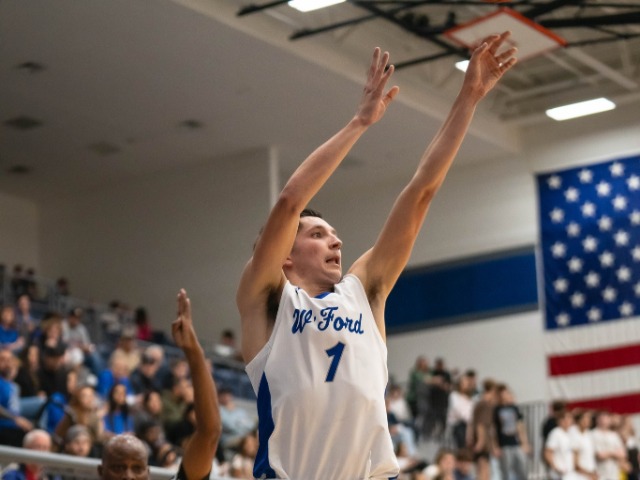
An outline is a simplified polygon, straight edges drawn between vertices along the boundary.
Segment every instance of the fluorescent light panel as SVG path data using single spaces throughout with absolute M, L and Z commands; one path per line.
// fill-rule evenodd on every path
M 579 117 L 607 111 L 614 109 L 616 105 L 608 99 L 602 97 L 599 98 L 559 107 L 553 108 L 546 111 L 546 115 L 557 121 L 562 121 Z
M 288 2 L 289 6 L 290 6 L 302 12 L 307 12 L 315 10 L 340 3 L 344 2 L 346 0 L 292 0 Z
M 455 67 L 459 70 L 463 72 L 466 72 L 467 69 L 469 64 L 469 60 L 464 60 L 455 63 Z

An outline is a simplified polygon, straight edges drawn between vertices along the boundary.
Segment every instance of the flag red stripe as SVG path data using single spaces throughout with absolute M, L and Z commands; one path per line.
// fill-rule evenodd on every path
M 578 407 L 593 410 L 606 410 L 613 413 L 626 414 L 634 414 L 640 412 L 640 393 L 635 393 L 613 397 L 609 397 L 587 400 L 570 401 L 567 406 L 571 409 Z
M 575 354 L 548 356 L 548 369 L 550 376 L 566 375 L 636 365 L 640 364 L 640 344 Z

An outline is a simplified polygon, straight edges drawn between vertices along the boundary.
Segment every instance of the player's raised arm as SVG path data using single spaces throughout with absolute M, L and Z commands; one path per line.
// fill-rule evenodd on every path
M 268 340 L 270 329 L 266 313 L 266 307 L 269 297 L 282 288 L 284 281 L 282 267 L 290 252 L 295 240 L 300 213 L 328 179 L 368 127 L 382 118 L 389 104 L 398 92 L 398 87 L 394 87 L 385 92 L 386 85 L 393 72 L 393 66 L 387 68 L 389 54 L 376 48 L 374 52 L 362 98 L 355 115 L 344 127 L 307 157 L 287 182 L 279 196 L 257 241 L 253 254 L 243 273 L 237 294 L 237 302 L 242 322 L 243 352 L 246 361 L 250 361 Z
M 200 480 L 210 473 L 217 446 L 221 433 L 221 423 L 216 388 L 202 348 L 197 338 L 192 321 L 190 301 L 184 289 L 180 291 L 177 298 L 178 308 L 178 317 L 172 324 L 172 335 L 176 344 L 184 353 L 190 369 L 194 393 L 194 407 L 196 419 L 195 432 L 189 440 L 184 450 L 182 466 L 187 480 Z
M 498 56 L 497 51 L 509 36 L 509 31 L 502 34 L 489 37 L 474 51 L 460 92 L 443 124 L 421 158 L 416 173 L 398 197 L 375 245 L 356 262 L 350 271 L 362 280 L 374 309 L 382 303 L 382 309 L 385 300 L 407 262 L 431 201 L 441 185 L 457 153 L 470 124 L 477 104 L 495 85 L 505 72 L 515 64 L 515 48 L 510 49 Z M 376 320 L 383 333 L 382 314 Z

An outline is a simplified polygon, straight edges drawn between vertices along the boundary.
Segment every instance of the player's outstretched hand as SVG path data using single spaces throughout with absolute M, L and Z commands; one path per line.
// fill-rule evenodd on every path
M 373 124 L 382 118 L 388 106 L 399 91 L 399 87 L 394 86 L 385 93 L 385 89 L 388 81 L 394 71 L 393 65 L 388 66 L 389 56 L 388 52 L 381 53 L 380 48 L 376 47 L 374 51 L 373 56 L 363 94 L 356 116 L 363 124 L 368 126 Z
M 176 320 L 172 324 L 172 334 L 175 344 L 186 353 L 190 352 L 197 351 L 201 348 L 196 335 L 192 322 L 190 298 L 188 298 L 185 290 L 181 289 L 177 297 L 178 315 Z
M 505 32 L 499 35 L 493 35 L 486 38 L 483 41 L 473 52 L 465 77 L 465 85 L 470 88 L 482 98 L 489 92 L 509 69 L 515 64 L 517 60 L 514 56 L 517 50 L 514 46 L 499 54 L 496 53 L 504 43 L 510 37 L 511 32 Z

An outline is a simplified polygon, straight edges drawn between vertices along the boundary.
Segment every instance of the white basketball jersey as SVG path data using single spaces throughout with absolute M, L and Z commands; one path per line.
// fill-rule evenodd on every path
M 386 346 L 375 323 L 363 286 L 355 275 L 346 275 L 333 291 L 314 298 L 288 282 L 284 286 L 272 334 L 268 342 L 246 368 L 258 398 L 259 430 L 260 445 L 254 468 L 255 478 L 287 478 L 295 480 L 327 480 L 386 479 L 396 477 L 399 471 L 389 432 L 384 399 L 384 393 L 388 379 Z

